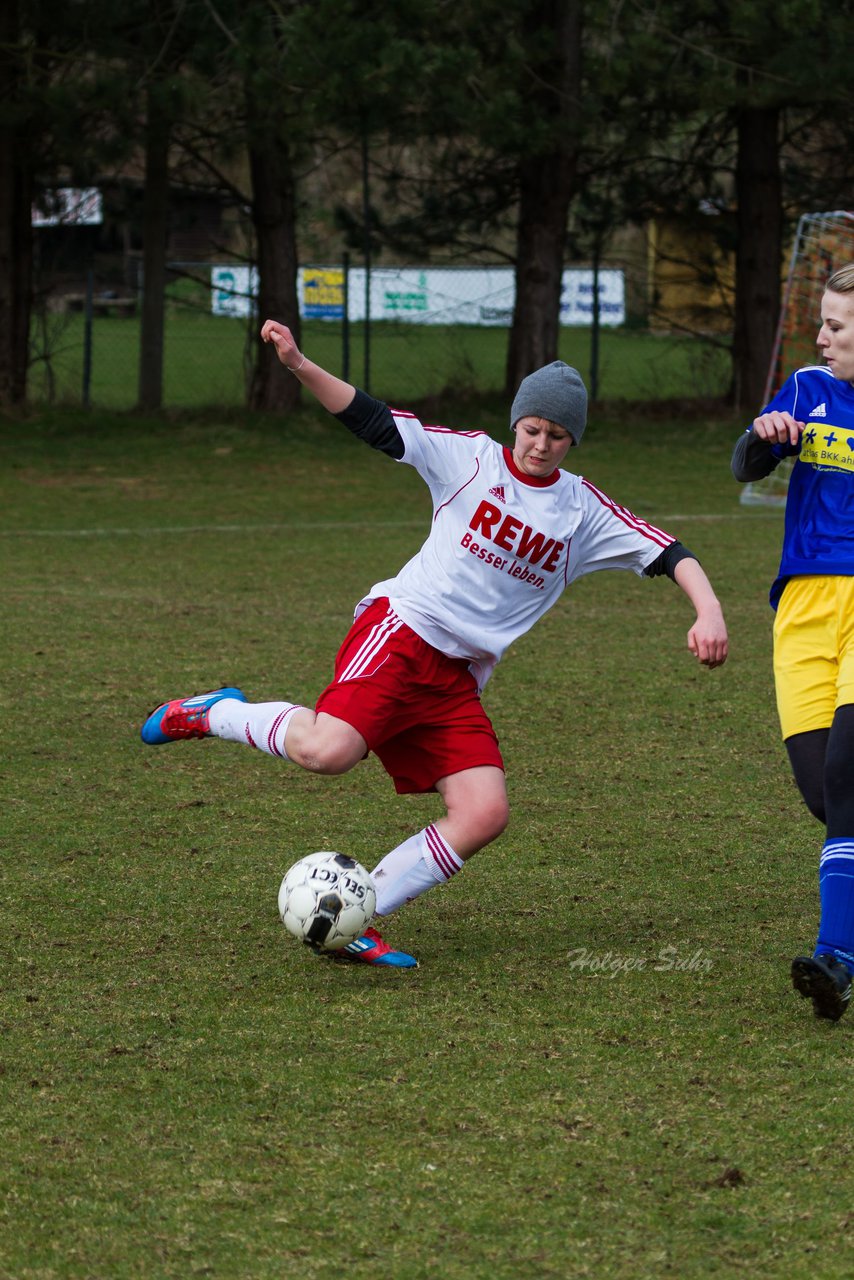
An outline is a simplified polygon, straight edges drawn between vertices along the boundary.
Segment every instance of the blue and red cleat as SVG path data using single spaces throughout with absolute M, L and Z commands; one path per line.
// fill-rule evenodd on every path
M 149 745 L 160 745 L 184 739 L 205 737 L 210 734 L 209 723 L 210 709 L 216 703 L 226 698 L 246 702 L 246 697 L 240 689 L 233 687 L 224 687 L 211 692 L 169 701 L 160 705 L 148 716 L 141 729 L 142 740 Z
M 417 967 L 418 963 L 415 957 L 403 952 L 394 950 L 386 944 L 375 929 L 367 928 L 364 934 L 338 952 L 333 953 L 335 958 L 385 967 L 410 968 Z

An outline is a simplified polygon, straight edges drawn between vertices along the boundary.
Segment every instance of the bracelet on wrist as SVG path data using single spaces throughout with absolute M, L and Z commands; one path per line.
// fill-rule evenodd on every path
M 305 354 L 303 354 L 299 364 L 295 366 L 286 366 L 287 370 L 295 374 L 304 366 L 306 359 Z

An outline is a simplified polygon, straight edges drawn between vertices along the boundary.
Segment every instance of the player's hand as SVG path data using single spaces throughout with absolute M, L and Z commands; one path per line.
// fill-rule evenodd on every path
M 260 336 L 265 343 L 272 343 L 278 358 L 283 365 L 293 371 L 301 362 L 302 356 L 288 327 L 276 321 L 267 319 L 260 330 Z
M 753 421 L 752 428 L 755 435 L 771 444 L 781 443 L 796 446 L 805 427 L 805 423 L 796 419 L 786 411 L 774 411 L 760 415 Z
M 723 615 L 720 611 L 713 610 L 699 615 L 694 625 L 688 633 L 688 648 L 700 663 L 711 669 L 723 665 L 728 655 L 728 637 Z

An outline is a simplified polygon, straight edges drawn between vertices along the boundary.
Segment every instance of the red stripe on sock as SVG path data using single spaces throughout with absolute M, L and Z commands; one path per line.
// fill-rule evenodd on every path
M 267 740 L 269 753 L 280 758 L 287 758 L 283 750 L 277 748 L 275 740 L 280 728 L 289 715 L 300 708 L 295 704 L 279 714 L 275 719 L 268 734 Z
M 430 825 L 425 830 L 425 835 L 430 853 L 443 876 L 448 879 L 460 869 L 461 862 L 442 838 L 434 826 Z

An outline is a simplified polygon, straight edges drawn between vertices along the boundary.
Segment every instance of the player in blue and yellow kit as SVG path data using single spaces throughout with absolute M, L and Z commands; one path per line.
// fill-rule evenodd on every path
M 816 1016 L 838 1021 L 849 1004 L 854 963 L 854 263 L 835 272 L 825 286 L 817 345 L 825 363 L 796 371 L 736 444 L 731 466 L 737 480 L 748 483 L 768 475 L 784 457 L 796 457 L 789 485 L 780 568 L 769 597 L 776 612 L 774 631 L 774 666 L 778 711 L 794 777 L 807 806 L 827 830 L 819 870 L 821 912 L 815 953 L 792 961 L 792 984 L 800 994 L 811 999 Z

